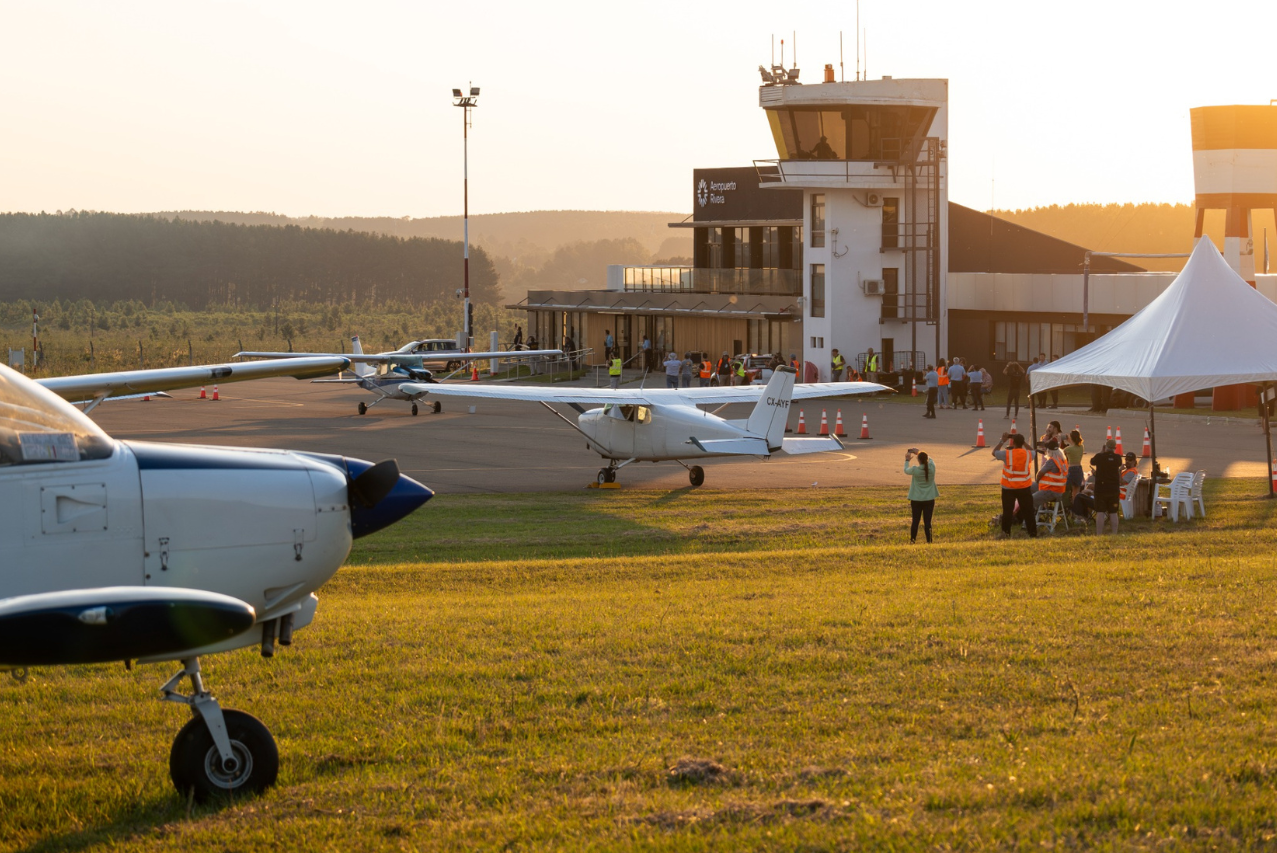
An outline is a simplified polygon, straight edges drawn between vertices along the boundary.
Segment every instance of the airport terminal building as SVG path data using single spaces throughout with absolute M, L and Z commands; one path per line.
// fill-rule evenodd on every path
M 1162 292 L 1175 274 L 1150 272 L 1116 258 L 1092 257 L 1084 295 L 1086 249 L 948 201 L 948 101 L 946 80 L 892 80 L 834 82 L 827 67 L 827 82 L 812 85 L 772 82 L 759 87 L 760 103 L 772 131 L 777 156 L 746 167 L 695 169 L 691 178 L 693 216 L 669 227 L 693 229 L 693 262 L 684 266 L 613 266 L 606 291 L 537 290 L 512 307 L 528 311 L 528 328 L 543 343 L 571 341 L 601 354 L 606 331 L 612 331 L 624 358 L 632 358 L 646 336 L 657 350 L 791 354 L 814 365 L 820 379 L 828 379 L 832 348 L 860 365 L 872 347 L 893 370 L 955 356 L 999 370 L 1009 359 L 1026 362 L 1040 353 L 1061 357 L 1114 328 Z M 1277 300 L 1277 275 L 1253 275 L 1260 290 Z

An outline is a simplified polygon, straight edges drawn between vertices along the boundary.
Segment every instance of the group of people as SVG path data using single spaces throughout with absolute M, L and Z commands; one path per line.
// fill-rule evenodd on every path
M 1031 450 L 1023 434 L 1004 432 L 991 454 L 1002 463 L 1001 490 L 1000 538 L 1009 538 L 1016 522 L 1021 523 L 1031 538 L 1037 538 L 1037 511 L 1051 502 L 1059 502 L 1063 510 L 1077 522 L 1085 524 L 1094 516 L 1097 536 L 1118 531 L 1121 502 L 1127 500 L 1138 476 L 1138 457 L 1131 451 L 1123 457 L 1116 453 L 1116 441 L 1109 439 L 1102 450 L 1089 458 L 1090 473 L 1084 476 L 1085 444 L 1079 429 L 1075 428 L 1066 434 L 1058 421 L 1052 421 Z M 915 543 L 921 520 L 927 543 L 932 542 L 932 518 L 938 493 L 935 464 L 925 453 L 911 447 L 906 453 L 904 471 L 912 480 L 908 496 L 912 512 L 910 541 Z M 1034 452 L 1042 457 L 1036 478 L 1031 471 Z
M 938 365 L 927 365 L 923 378 L 926 395 L 926 418 L 936 418 L 936 408 L 967 409 L 969 400 L 971 410 L 984 410 L 984 397 L 993 387 L 992 372 L 978 365 L 968 366 L 963 358 L 955 357 L 950 360 L 941 359 Z

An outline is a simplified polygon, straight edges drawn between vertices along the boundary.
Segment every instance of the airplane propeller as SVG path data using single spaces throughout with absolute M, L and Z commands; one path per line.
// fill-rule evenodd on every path
M 433 496 L 433 491 L 409 477 L 402 475 L 395 460 L 386 460 L 375 464 L 362 460 L 329 454 L 308 453 L 304 455 L 341 467 L 346 474 L 353 539 L 366 536 L 392 524 L 414 511 Z

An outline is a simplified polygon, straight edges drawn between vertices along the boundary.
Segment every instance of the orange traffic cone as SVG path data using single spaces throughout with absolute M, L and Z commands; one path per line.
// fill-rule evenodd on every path
M 800 410 L 799 419 L 796 431 L 796 435 L 806 435 L 807 431 L 805 425 L 804 411 Z
M 1146 426 L 1144 429 L 1143 443 L 1141 453 L 1141 458 L 1147 458 L 1151 456 L 1151 443 L 1149 430 Z
M 840 437 L 845 437 L 846 435 L 844 428 L 840 408 L 836 413 L 835 430 L 833 435 Z
M 216 383 L 214 386 L 213 394 L 211 400 L 217 401 L 220 399 L 218 386 Z
M 981 418 L 978 423 L 978 427 L 976 444 L 973 446 L 976 448 L 982 448 L 986 447 L 983 423 Z
M 1116 430 L 1116 445 L 1115 452 L 1119 455 L 1123 455 L 1123 447 L 1120 424 Z
M 199 399 L 207 399 L 206 388 L 205 386 L 201 386 L 201 390 L 200 392 Z
M 1277 491 L 1277 459 L 1273 459 L 1271 465 L 1271 478 L 1274 490 Z
M 867 414 L 863 414 L 862 419 L 862 425 L 860 434 L 858 438 L 862 440 L 866 440 L 870 438 Z
M 918 392 L 916 382 L 916 376 L 912 381 L 912 396 L 917 398 Z
M 1113 440 L 1113 430 L 1112 426 L 1108 426 L 1106 434 L 1106 444 L 1108 440 Z
M 475 382 L 479 381 L 479 376 L 478 372 L 477 361 L 472 364 L 472 372 L 471 381 Z
M 1011 425 L 1010 434 L 1013 435 L 1017 434 L 1017 428 L 1016 421 L 1014 418 Z
M 823 436 L 829 436 L 829 431 L 826 410 L 822 409 L 821 421 L 818 435 Z

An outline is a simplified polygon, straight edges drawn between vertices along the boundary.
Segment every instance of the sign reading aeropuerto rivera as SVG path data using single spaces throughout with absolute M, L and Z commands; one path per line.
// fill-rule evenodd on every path
M 760 189 L 757 171 L 751 167 L 695 169 L 693 173 L 693 222 L 753 222 L 802 219 L 802 192 L 795 190 Z

